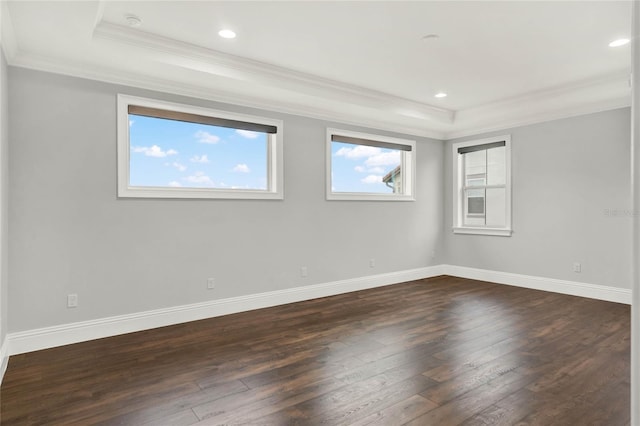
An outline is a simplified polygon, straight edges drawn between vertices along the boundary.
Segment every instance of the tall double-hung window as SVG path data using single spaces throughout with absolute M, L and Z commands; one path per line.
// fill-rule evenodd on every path
M 454 208 L 453 229 L 455 233 L 463 233 L 508 236 L 511 234 L 511 194 L 510 161 L 510 135 L 457 143 L 453 143 L 454 196 Z

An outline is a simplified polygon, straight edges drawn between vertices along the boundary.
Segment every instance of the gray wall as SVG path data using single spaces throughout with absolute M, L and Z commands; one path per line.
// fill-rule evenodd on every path
M 631 279 L 630 150 L 630 110 L 625 108 L 605 112 L 543 123 L 451 141 L 445 145 L 445 236 L 444 243 L 445 259 L 449 264 L 624 288 L 630 288 Z M 512 134 L 512 213 L 514 234 L 510 237 L 456 235 L 452 234 L 452 181 L 451 174 L 452 162 L 451 143 L 461 140 L 468 140 L 500 134 Z M 575 273 L 572 269 L 574 260 L 582 263 L 582 273 Z
M 0 345 L 4 342 L 8 329 L 8 229 L 8 147 L 9 143 L 8 122 L 8 91 L 7 66 L 4 54 L 0 48 Z
M 443 143 L 418 137 L 417 158 L 417 193 L 415 202 L 364 202 L 324 201 L 325 165 L 324 150 L 326 126 L 369 132 L 373 130 L 305 118 L 148 92 L 143 90 L 9 67 L 11 124 L 9 218 L 11 225 L 10 254 L 9 327 L 12 332 L 141 311 L 428 266 L 442 263 Z M 283 119 L 285 144 L 285 201 L 178 200 L 116 199 L 116 93 L 122 93 L 214 107 Z M 79 294 L 79 308 L 66 309 L 66 294 Z M 206 289 L 206 277 L 216 277 L 218 287 L 212 291 Z M 309 277 L 299 278 L 301 265 L 308 266 Z M 376 258 L 376 269 L 369 268 L 368 258 Z
M 9 238 L 9 330 L 13 332 L 128 313 L 422 267 L 443 263 L 625 288 L 630 288 L 630 264 L 629 108 L 517 128 L 468 138 L 508 133 L 512 134 L 513 190 L 513 234 L 510 238 L 451 234 L 451 143 L 417 138 L 417 202 L 404 203 L 324 201 L 324 143 L 326 126 L 369 132 L 374 130 L 312 119 L 149 92 L 143 90 L 9 67 L 9 105 L 12 116 L 8 139 L 3 125 L 2 173 L 6 173 L 6 144 L 10 138 Z M 285 201 L 178 200 L 116 199 L 116 97 L 118 92 L 284 119 L 285 126 Z M 66 294 L 78 292 L 80 305 L 74 309 L 66 309 Z M 214 291 L 206 290 L 206 277 L 215 277 L 218 285 Z M 582 262 L 581 274 L 572 272 L 573 261 Z M 301 279 L 298 268 L 308 266 L 309 276 Z M 368 258 L 376 258 L 376 269 L 369 268 Z M 6 333 L 6 321 L 2 321 L 1 332 Z M 6 305 L 0 305 L 3 315 L 7 314 Z M 407 136 L 379 131 L 390 136 Z M 1 228 L 6 231 L 6 214 Z

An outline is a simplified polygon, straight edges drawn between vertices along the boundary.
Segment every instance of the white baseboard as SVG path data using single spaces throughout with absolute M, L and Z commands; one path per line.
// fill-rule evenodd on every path
M 49 327 L 12 333 L 8 335 L 0 350 L 2 361 L 0 372 L 4 373 L 8 356 L 111 336 L 258 309 L 378 287 L 442 275 L 446 275 L 584 297 L 627 304 L 631 304 L 631 290 L 584 283 L 450 265 L 437 265 L 428 267 L 343 280 L 332 282 L 192 304 Z
M 230 314 L 356 291 L 442 275 L 442 267 L 435 266 L 363 277 L 307 286 L 185 305 L 131 314 L 55 326 L 12 333 L 8 335 L 9 347 L 9 354 L 13 355 L 106 337 Z
M 562 280 L 533 276 L 504 272 L 479 269 L 453 265 L 441 265 L 443 274 L 462 278 L 466 278 L 539 290 L 608 301 L 627 304 L 631 304 L 631 290 L 614 287 Z
M 9 344 L 8 336 L 5 336 L 0 347 L 0 386 L 1 384 L 8 365 L 9 356 L 8 349 L 8 342 Z

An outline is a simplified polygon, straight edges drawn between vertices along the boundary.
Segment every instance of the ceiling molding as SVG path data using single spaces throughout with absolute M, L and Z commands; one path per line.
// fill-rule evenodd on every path
M 612 74 L 528 93 L 524 95 L 502 100 L 477 107 L 465 109 L 457 112 L 454 125 L 451 131 L 445 133 L 445 138 L 450 139 L 521 126 L 630 106 L 631 102 L 631 89 L 629 85 L 629 75 L 627 71 L 622 70 Z
M 189 44 L 102 21 L 102 12 L 106 0 L 100 0 L 96 11 L 93 43 L 106 43 L 108 48 L 130 52 L 138 61 L 132 71 L 123 70 L 107 62 L 75 61 L 21 50 L 14 29 L 6 2 L 0 2 L 1 46 L 10 65 L 161 92 L 277 112 L 297 115 L 368 128 L 444 140 L 468 136 L 579 115 L 629 106 L 631 89 L 628 84 L 629 73 L 623 70 L 596 78 L 545 89 L 455 112 L 373 90 L 331 80 Z M 235 91 L 246 84 L 252 87 L 268 89 L 270 95 L 265 95 L 261 90 Z M 199 72 L 205 79 L 191 78 Z
M 477 122 L 476 126 L 444 133 L 444 140 L 448 141 L 454 139 L 471 136 L 478 136 L 485 133 L 501 131 L 556 120 L 622 108 L 630 106 L 630 99 L 622 98 L 618 97 L 607 100 L 598 101 L 587 104 L 577 105 L 573 108 L 563 108 L 555 110 L 545 110 L 534 112 L 529 115 L 517 117 L 504 117 L 500 120 L 494 121 Z
M 628 75 L 623 72 L 587 83 L 583 82 L 576 85 L 543 90 L 515 98 L 457 112 L 452 126 L 444 130 L 437 130 L 418 119 L 400 123 L 393 117 L 383 119 L 346 112 L 339 106 L 335 108 L 322 108 L 306 103 L 285 102 L 281 99 L 261 99 L 254 96 L 247 96 L 221 89 L 208 89 L 201 86 L 130 72 L 52 58 L 21 53 L 8 58 L 9 65 L 149 90 L 283 113 L 296 115 L 375 129 L 443 140 L 447 140 L 580 115 L 630 106 L 630 90 L 628 86 Z
M 289 114 L 324 120 L 339 123 L 441 140 L 445 138 L 445 132 L 429 129 L 420 119 L 406 120 L 402 123 L 397 120 L 386 119 L 368 114 L 346 114 L 338 108 L 323 108 L 308 104 L 292 103 L 271 99 L 263 99 L 253 96 L 246 96 L 233 92 L 220 89 L 209 89 L 199 85 L 187 84 L 167 79 L 151 77 L 147 75 L 113 69 L 108 69 L 102 66 L 80 63 L 43 56 L 20 53 L 12 57 L 11 66 L 30 69 L 137 88 L 188 97 Z
M 421 119 L 428 123 L 449 125 L 453 122 L 454 112 L 446 109 L 440 108 L 381 92 L 304 73 L 262 62 L 217 51 L 115 24 L 101 22 L 94 30 L 94 40 L 99 39 L 110 41 L 136 49 L 143 49 L 152 53 L 153 60 L 185 68 L 208 72 L 224 77 L 270 85 L 293 92 L 302 92 L 328 99 L 337 100 L 360 106 L 385 109 L 390 113 Z

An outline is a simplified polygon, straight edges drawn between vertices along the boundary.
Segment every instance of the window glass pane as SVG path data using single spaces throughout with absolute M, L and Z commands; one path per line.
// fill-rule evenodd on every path
M 466 186 L 473 186 L 472 183 L 478 186 L 479 182 L 483 182 L 479 185 L 485 185 L 487 169 L 486 168 L 486 150 L 483 150 L 462 154 L 464 156 L 465 176 Z
M 468 189 L 464 191 L 465 212 L 464 215 L 464 224 L 469 225 L 476 226 L 485 224 L 485 189 Z
M 504 146 L 487 150 L 487 177 L 488 185 L 504 185 L 506 181 L 506 165 L 505 156 L 506 150 Z
M 486 225 L 494 227 L 504 227 L 506 224 L 506 188 L 490 188 L 486 190 Z
M 469 215 L 476 214 L 484 214 L 484 196 L 479 196 L 477 197 L 469 197 L 468 200 L 469 206 L 468 211 Z
M 261 190 L 268 190 L 268 135 L 265 133 L 166 119 L 129 114 L 130 162 L 129 186 L 142 187 L 168 188 L 172 187 Z
M 485 196 L 485 189 L 469 189 L 465 191 L 466 195 L 467 203 L 467 215 L 484 215 L 485 211 L 485 204 L 484 200 Z
M 362 193 L 403 194 L 403 169 L 402 165 L 403 151 L 399 150 L 331 141 L 331 191 L 337 193 Z

